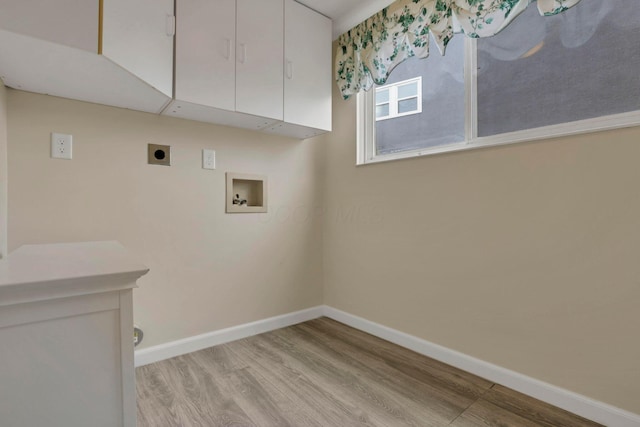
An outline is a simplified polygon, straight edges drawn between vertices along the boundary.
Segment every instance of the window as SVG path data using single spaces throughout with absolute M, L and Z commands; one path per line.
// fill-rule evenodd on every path
M 377 87 L 375 91 L 376 115 L 376 121 L 385 120 L 420 113 L 422 112 L 422 76 L 406 80 L 400 82 Z
M 447 48 L 447 56 L 434 54 L 425 59 L 412 58 L 400 64 L 392 71 L 385 86 L 376 87 L 374 101 L 373 90 L 359 97 L 366 97 L 365 103 L 359 100 L 362 112 L 360 123 L 365 125 L 368 142 L 365 156 L 376 160 L 403 157 L 408 153 L 413 153 L 439 146 L 464 141 L 465 135 L 465 127 L 464 38 L 458 37 L 453 39 Z M 382 120 L 392 116 L 386 112 L 385 99 L 386 87 L 403 87 L 403 91 L 397 90 L 402 95 L 411 93 L 410 86 L 413 81 L 419 81 L 419 89 L 414 97 L 408 98 L 418 110 L 389 120 Z M 375 114 L 372 107 L 375 102 Z
M 633 0 L 611 1 L 584 0 L 574 8 L 554 17 L 543 17 L 531 6 L 509 26 L 495 37 L 477 40 L 478 73 L 477 78 L 478 136 L 482 137 L 571 122 L 639 110 L 640 105 L 640 14 Z
M 358 160 L 359 164 L 500 144 L 510 143 L 640 124 L 640 36 L 640 10 L 633 0 L 582 0 L 578 5 L 559 15 L 542 18 L 534 7 L 529 7 L 503 31 L 494 37 L 475 40 L 460 36 L 453 38 L 444 57 L 434 50 L 425 60 L 413 58 L 402 63 L 393 70 L 386 84 L 373 91 L 358 95 L 359 140 L 358 145 Z M 421 76 L 421 109 L 402 117 L 399 102 L 403 97 L 398 94 L 396 99 L 392 89 Z

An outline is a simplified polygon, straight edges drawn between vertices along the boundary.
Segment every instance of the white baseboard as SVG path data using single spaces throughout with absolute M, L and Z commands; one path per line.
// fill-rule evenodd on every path
M 311 308 L 265 319 L 187 338 L 135 351 L 135 367 L 142 366 L 159 361 L 233 341 L 285 327 L 311 320 L 323 316 L 323 305 Z
M 593 421 L 612 427 L 640 427 L 640 415 L 632 413 L 535 379 L 430 342 L 330 307 L 324 306 L 323 312 L 325 316 L 347 325 L 437 360 L 520 392 Z

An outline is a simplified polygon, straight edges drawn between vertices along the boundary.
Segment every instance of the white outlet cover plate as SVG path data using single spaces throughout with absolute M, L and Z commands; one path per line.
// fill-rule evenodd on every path
M 72 135 L 68 134 L 56 133 L 51 133 L 51 157 L 59 159 L 72 159 Z
M 216 168 L 216 159 L 215 150 L 211 149 L 203 149 L 202 152 L 202 168 L 205 169 L 210 169 L 212 170 Z

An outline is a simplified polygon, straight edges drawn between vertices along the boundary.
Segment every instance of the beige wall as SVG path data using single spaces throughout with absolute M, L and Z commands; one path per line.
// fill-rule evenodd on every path
M 117 239 L 131 249 L 152 269 L 135 292 L 135 318 L 146 331 L 144 347 L 321 304 L 326 304 L 635 413 L 640 413 L 639 339 L 640 215 L 639 128 L 355 167 L 355 100 L 343 101 L 334 93 L 334 133 L 314 140 L 302 142 L 239 130 L 9 90 L 9 205 L 10 249 L 25 243 Z M 268 174 L 270 211 L 267 215 L 224 215 L 224 171 Z M 74 161 L 49 160 L 49 134 L 52 130 L 74 134 Z M 172 144 L 175 165 L 168 168 L 146 165 L 146 143 Z M 200 170 L 200 149 L 207 147 L 218 150 L 218 170 Z
M 12 90 L 8 90 L 10 187 L 9 206 L 10 250 L 28 243 L 103 240 L 118 240 L 137 255 L 152 271 L 139 282 L 134 298 L 135 319 L 145 331 L 145 347 L 322 304 L 322 257 L 320 164 L 322 147 L 311 140 L 303 142 L 247 131 L 136 112 Z M 269 177 L 269 212 L 265 214 L 225 214 L 225 171 L 263 174 Z M 51 131 L 73 134 L 73 161 L 49 159 L 49 141 Z M 146 165 L 147 143 L 171 144 L 173 165 L 169 167 Z M 201 169 L 201 151 L 204 147 L 216 149 L 218 165 L 215 171 Z
M 7 90 L 0 80 L 0 258 L 5 257 L 7 250 L 7 189 L 8 185 L 7 178 L 8 173 L 7 156 Z
M 354 215 L 326 215 L 324 226 L 325 303 L 334 307 L 464 353 L 636 413 L 640 413 L 640 314 L 640 166 L 640 127 L 628 129 L 356 167 L 355 100 L 344 101 L 334 92 L 334 132 L 321 142 L 327 145 L 325 204 L 328 213 L 346 209 Z

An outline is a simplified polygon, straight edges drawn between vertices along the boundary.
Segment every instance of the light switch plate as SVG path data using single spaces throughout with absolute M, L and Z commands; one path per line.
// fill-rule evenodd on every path
M 215 150 L 211 149 L 203 149 L 202 152 L 202 168 L 205 169 L 210 169 L 212 170 L 216 168 L 216 157 Z
M 55 133 L 51 133 L 51 157 L 59 159 L 72 159 L 72 135 L 68 134 Z

